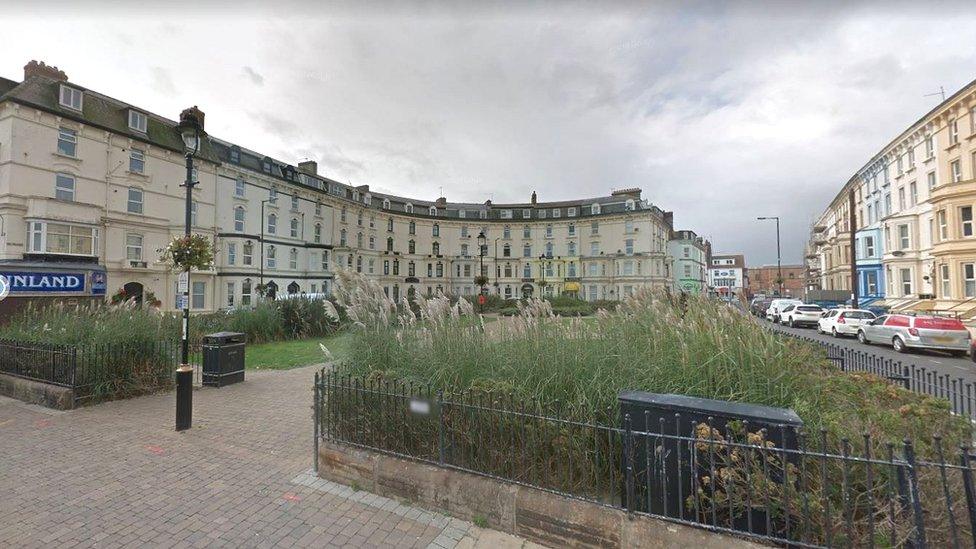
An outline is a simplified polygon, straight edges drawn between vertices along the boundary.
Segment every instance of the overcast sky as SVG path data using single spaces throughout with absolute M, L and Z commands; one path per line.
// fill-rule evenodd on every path
M 0 76 L 20 80 L 24 63 L 35 58 L 64 69 L 72 81 L 174 119 L 182 108 L 195 104 L 205 111 L 209 133 L 291 163 L 313 158 L 322 175 L 388 192 L 432 200 L 442 195 L 453 201 L 526 201 L 534 189 L 543 201 L 606 195 L 615 188 L 640 187 L 649 201 L 675 213 L 676 229 L 691 229 L 712 240 L 715 252 L 744 252 L 750 266 L 776 262 L 774 224 L 754 220 L 759 215 L 782 216 L 784 263 L 799 262 L 812 220 L 854 172 L 891 139 L 939 102 L 940 85 L 950 94 L 976 77 L 976 3 L 953 3 L 922 9 L 880 4 L 752 4 L 712 2 L 611 6 L 599 3 L 495 3 L 471 12 L 429 2 L 398 8 L 329 7 L 280 3 L 271 11 L 238 1 L 212 4 L 186 3 L 167 12 L 140 13 L 105 5 L 65 3 L 41 11 L 26 4 L 7 9 L 0 47 Z

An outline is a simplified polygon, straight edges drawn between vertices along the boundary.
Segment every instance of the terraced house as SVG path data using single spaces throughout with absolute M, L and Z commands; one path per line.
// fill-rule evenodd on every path
M 480 291 L 473 280 L 481 273 L 488 278 L 487 290 L 505 297 L 571 295 L 590 300 L 619 298 L 643 286 L 671 287 L 674 283 L 668 243 L 672 233 L 672 214 L 646 201 L 638 187 L 613 191 L 607 196 L 555 202 L 538 201 L 535 193 L 524 204 L 462 203 L 395 196 L 371 191 L 368 185 L 351 186 L 320 175 L 315 162 L 299 162 L 297 167 L 210 135 L 197 156 L 192 208 L 193 231 L 212 238 L 218 256 L 212 271 L 192 273 L 190 308 L 202 311 L 253 305 L 262 291 L 274 295 L 330 292 L 335 268 L 350 268 L 374 278 L 392 297 L 418 292 L 471 295 Z M 160 300 L 165 309 L 176 308 L 177 278 L 159 260 L 160 250 L 183 230 L 184 206 L 182 142 L 174 121 L 70 82 L 62 70 L 33 61 L 26 66 L 23 81 L 0 80 L 0 273 L 35 282 L 17 286 L 0 308 L 43 299 L 101 300 L 110 295 Z
M 807 251 L 807 258 L 821 288 L 829 290 L 851 290 L 849 195 L 854 194 L 856 220 L 855 245 L 858 289 L 863 303 L 884 305 L 894 310 L 939 312 L 971 318 L 976 315 L 976 243 L 973 232 L 973 209 L 976 205 L 976 81 L 957 92 L 909 127 L 864 164 L 843 187 L 814 225 Z

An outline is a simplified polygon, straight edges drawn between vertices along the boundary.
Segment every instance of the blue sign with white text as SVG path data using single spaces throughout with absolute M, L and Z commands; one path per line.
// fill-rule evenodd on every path
M 0 271 L 0 275 L 5 277 L 9 287 L 9 294 L 26 293 L 53 293 L 57 292 L 74 293 L 85 293 L 87 273 L 55 273 L 33 272 L 18 272 Z

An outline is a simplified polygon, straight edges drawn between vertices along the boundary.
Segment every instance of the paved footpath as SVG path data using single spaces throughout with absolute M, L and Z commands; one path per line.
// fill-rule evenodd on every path
M 175 396 L 169 393 L 109 403 L 60 413 L 0 396 L 0 547 L 361 547 L 528 547 L 523 540 L 324 481 L 319 482 L 310 471 L 312 451 L 311 390 L 315 367 L 283 371 L 249 371 L 246 383 L 218 389 L 208 388 L 194 390 L 194 428 L 184 433 L 173 432 Z

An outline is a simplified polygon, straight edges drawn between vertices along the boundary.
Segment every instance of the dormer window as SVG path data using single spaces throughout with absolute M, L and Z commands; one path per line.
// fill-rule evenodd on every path
M 389 199 L 385 199 L 383 200 L 383 204 L 382 208 L 387 210 L 390 209 L 391 203 Z
M 133 110 L 129 110 L 129 118 L 128 122 L 129 128 L 141 133 L 147 133 L 147 116 L 143 113 Z
M 408 203 L 405 206 L 405 212 L 408 213 L 412 213 L 414 212 L 414 208 L 412 204 Z
M 429 209 L 429 215 L 433 216 L 437 216 L 437 208 L 433 206 L 432 205 Z
M 600 214 L 601 210 L 600 204 L 598 203 L 593 203 L 591 207 L 591 213 L 595 215 Z
M 83 105 L 83 91 L 64 85 L 60 85 L 60 105 L 79 111 L 82 111 Z
M 235 147 L 230 149 L 230 161 L 236 163 L 240 163 L 240 150 Z
M 262 170 L 266 173 L 270 174 L 271 172 L 271 162 L 266 160 L 262 162 Z

